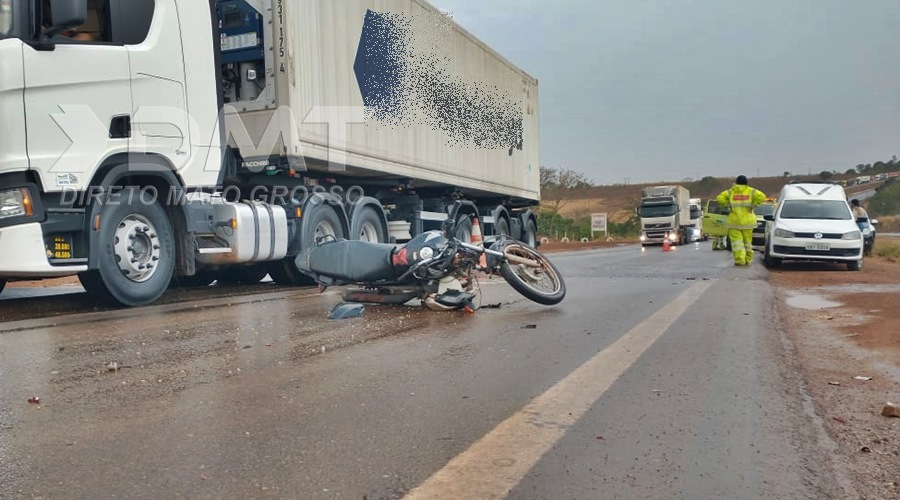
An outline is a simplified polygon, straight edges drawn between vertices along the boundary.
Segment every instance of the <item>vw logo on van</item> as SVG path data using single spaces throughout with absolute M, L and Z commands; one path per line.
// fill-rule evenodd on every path
M 814 234 L 814 238 L 818 240 L 822 239 L 824 235 L 820 232 L 818 232 Z

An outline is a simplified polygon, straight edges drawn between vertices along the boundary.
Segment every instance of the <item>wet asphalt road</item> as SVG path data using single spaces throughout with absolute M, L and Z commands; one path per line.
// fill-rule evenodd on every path
M 249 296 L 214 296 L 134 310 L 68 315 L 0 323 L 0 498 L 337 498 L 362 499 L 401 498 L 412 491 L 421 498 L 599 499 L 604 498 L 841 498 L 840 480 L 822 464 L 830 445 L 812 411 L 784 337 L 775 326 L 774 301 L 763 267 L 732 268 L 728 254 L 710 251 L 707 244 L 667 253 L 630 247 L 552 256 L 567 278 L 569 292 L 565 303 L 550 308 L 527 302 L 498 279 L 485 284 L 485 303 L 503 305 L 471 315 L 370 306 L 364 318 L 330 323 L 324 316 L 338 295 L 266 289 Z M 429 478 L 449 478 L 450 486 L 433 487 Z

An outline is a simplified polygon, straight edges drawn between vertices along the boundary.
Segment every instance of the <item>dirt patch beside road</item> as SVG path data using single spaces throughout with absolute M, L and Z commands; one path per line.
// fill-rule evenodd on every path
M 900 264 L 877 258 L 867 258 L 862 272 L 850 272 L 831 264 L 796 264 L 771 273 L 771 280 L 777 291 L 779 312 L 785 329 L 796 347 L 808 389 L 831 436 L 838 446 L 837 462 L 851 480 L 861 498 L 900 498 L 900 419 L 884 417 L 879 414 L 887 401 L 900 404 Z

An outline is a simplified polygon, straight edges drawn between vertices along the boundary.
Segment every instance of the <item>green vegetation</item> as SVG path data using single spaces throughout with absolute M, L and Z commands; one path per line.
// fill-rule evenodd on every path
M 566 237 L 572 240 L 580 240 L 584 238 L 592 238 L 590 216 L 575 218 L 567 218 L 555 213 L 551 210 L 544 210 L 538 214 L 539 225 L 537 234 L 558 240 Z M 608 222 L 608 236 L 597 232 L 594 236 L 599 238 L 607 236 L 619 239 L 637 238 L 639 235 L 640 221 L 635 215 L 623 223 Z
M 876 243 L 874 251 L 875 255 L 886 259 L 891 262 L 900 262 L 900 240 L 893 238 L 884 238 L 880 239 L 876 239 Z
M 895 215 L 900 214 L 900 183 L 893 180 L 883 185 L 867 203 L 867 211 L 871 217 L 877 217 Z

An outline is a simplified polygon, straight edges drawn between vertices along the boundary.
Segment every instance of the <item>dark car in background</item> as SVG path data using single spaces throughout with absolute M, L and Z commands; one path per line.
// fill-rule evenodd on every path
M 760 205 L 754 210 L 757 220 L 757 224 L 752 233 L 752 246 L 764 246 L 765 242 L 766 224 L 765 216 L 769 215 L 770 216 L 775 214 L 776 205 L 774 201 L 770 200 Z

